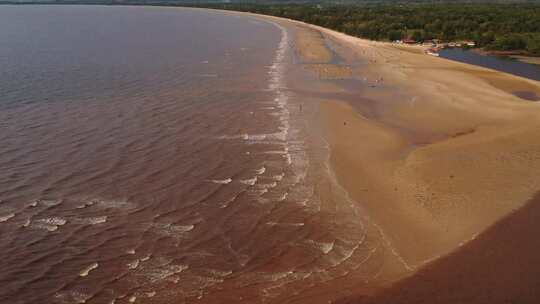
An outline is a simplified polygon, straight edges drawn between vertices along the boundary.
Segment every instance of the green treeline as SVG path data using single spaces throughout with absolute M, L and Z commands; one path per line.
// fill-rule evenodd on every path
M 251 12 L 295 19 L 329 28 L 355 36 L 376 40 L 397 40 L 408 38 L 420 41 L 431 39 L 437 39 L 448 42 L 463 40 L 473 40 L 477 46 L 490 50 L 510 51 L 517 50 L 522 50 L 530 54 L 540 55 L 540 5 L 530 4 L 447 4 L 439 3 L 402 5 L 404 4 L 384 4 L 368 6 L 335 6 L 300 4 L 278 4 L 270 5 L 242 3 L 230 4 L 211 4 L 202 6 L 215 8 Z

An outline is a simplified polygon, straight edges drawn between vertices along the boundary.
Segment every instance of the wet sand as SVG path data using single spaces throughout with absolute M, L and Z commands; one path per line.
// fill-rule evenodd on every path
M 534 237 L 540 229 L 538 219 L 540 215 L 540 195 L 536 195 L 525 206 L 502 219 L 480 234 L 475 241 L 466 244 L 450 254 L 432 263 L 419 271 L 413 276 L 397 283 L 390 288 L 380 291 L 377 296 L 371 298 L 361 297 L 346 299 L 340 303 L 396 304 L 401 303 L 519 303 L 538 303 L 540 292 L 537 288 L 540 284 L 540 257 L 538 253 L 540 249 L 540 240 Z
M 129 94 L 139 98 L 119 98 L 103 104 L 95 100 L 84 103 L 45 102 L 7 108 L 2 114 L 5 122 L 14 126 L 5 136 L 7 143 L 18 143 L 18 148 L 3 148 L 0 163 L 10 170 L 1 178 L 0 216 L 4 272 L 0 278 L 0 302 L 45 303 L 249 303 L 428 302 L 503 302 L 507 299 L 530 301 L 535 298 L 537 253 L 534 235 L 537 203 L 532 203 L 521 209 L 540 187 L 536 172 L 540 169 L 539 106 L 515 95 L 516 91 L 538 92 L 539 83 L 421 54 L 421 49 L 365 41 L 296 22 L 260 16 L 246 18 L 238 13 L 205 11 L 201 16 L 185 9 L 151 8 L 157 14 L 145 23 L 159 25 L 161 20 L 189 20 L 199 32 L 182 32 L 188 36 L 172 50 L 159 73 L 148 72 L 149 77 L 128 82 L 145 84 L 157 74 L 156 86 Z M 191 63 L 197 76 L 194 83 L 168 83 L 172 79 L 194 79 L 184 68 Z M 87 17 L 88 32 L 95 28 L 95 13 L 77 12 Z M 147 19 L 131 19 L 139 7 L 123 16 L 135 24 Z M 203 48 L 183 49 L 197 40 Z M 130 67 L 151 61 L 134 58 Z M 186 58 L 171 69 L 170 60 Z M 180 56 L 179 50 L 192 51 L 191 57 Z M 140 75 L 129 69 L 125 76 Z M 278 24 L 264 24 L 262 17 Z M 506 267 L 498 266 L 507 255 Z M 45 31 L 46 42 L 54 35 Z M 120 37 L 110 36 L 111 45 Z
M 393 275 L 379 277 L 374 293 L 382 286 L 395 286 L 373 299 L 374 303 L 501 303 L 508 299 L 522 299 L 526 304 L 535 298 L 533 286 L 538 284 L 535 267 L 527 270 L 522 259 L 534 261 L 533 254 L 522 250 L 540 251 L 534 243 L 533 215 L 525 211 L 536 208 L 534 200 L 524 207 L 540 188 L 540 179 L 536 173 L 540 168 L 540 110 L 539 105 L 513 94 L 522 91 L 540 93 L 539 82 L 483 68 L 424 55 L 418 47 L 398 46 L 355 38 L 318 27 L 290 21 L 295 26 L 310 31 L 320 31 L 324 35 L 309 34 L 310 39 L 326 41 L 309 43 L 311 60 L 319 54 L 319 60 L 332 65 L 325 50 L 331 44 L 339 44 L 346 54 L 339 54 L 343 58 L 359 58 L 366 63 L 358 69 L 345 60 L 334 70 L 349 67 L 353 73 L 341 75 L 340 79 L 352 79 L 356 97 L 353 101 L 327 98 L 320 104 L 321 119 L 330 148 L 332 169 L 338 180 L 355 202 L 363 207 L 374 224 L 379 226 L 394 254 L 386 257 L 385 261 L 400 260 L 405 267 L 394 268 Z M 522 230 L 515 241 L 531 239 L 530 245 L 523 249 L 506 244 L 511 229 Z M 352 86 L 333 82 L 337 91 Z M 500 266 L 502 252 L 513 258 L 504 260 L 505 266 Z M 510 279 L 496 283 L 497 275 L 506 275 Z M 479 258 L 478 254 L 488 255 L 491 251 L 493 259 Z M 362 303 L 368 298 L 353 296 Z M 362 289 L 359 294 L 372 293 Z
M 6 144 L 0 148 L 0 227 L 0 269 L 0 302 L 19 303 L 238 303 L 329 303 L 362 292 L 370 293 L 380 280 L 402 276 L 408 268 L 378 224 L 371 220 L 361 204 L 356 203 L 339 183 L 331 165 L 326 129 L 321 123 L 321 102 L 357 97 L 338 83 L 349 81 L 358 67 L 346 63 L 319 33 L 290 25 L 283 26 L 251 17 L 225 15 L 221 12 L 167 8 L 76 6 L 33 7 L 21 6 L 3 10 L 6 35 L 19 37 L 17 22 L 25 20 L 26 33 L 12 43 L 19 51 L 8 54 L 32 54 L 27 60 L 11 61 L 5 83 L 13 87 L 0 116 L 8 127 L 0 136 Z M 41 37 L 43 50 L 50 50 L 55 62 L 29 52 L 27 41 Z M 105 40 L 111 51 L 87 62 L 87 51 L 103 44 L 91 39 Z M 126 47 L 142 42 L 152 42 L 153 52 L 144 46 L 126 52 Z M 40 74 L 26 73 L 28 67 L 18 64 L 33 61 Z M 187 28 L 191 30 L 175 32 L 173 41 L 162 31 Z M 32 91 L 19 80 L 32 75 Z M 101 16 L 99 25 L 116 31 L 101 31 L 95 24 L 96 16 Z M 78 94 L 80 87 L 88 88 L 89 100 Z M 140 24 L 144 25 L 132 36 L 123 35 Z M 55 41 L 79 41 L 76 48 Z M 108 69 L 94 69 L 96 59 Z M 107 99 L 94 97 L 103 92 L 111 94 Z M 56 19 L 55 28 L 41 26 Z M 118 20 L 126 21 L 113 27 L 108 26 Z M 75 33 L 87 32 L 83 39 Z M 308 44 L 310 52 L 301 52 Z
M 349 147 L 346 153 L 365 153 L 373 146 L 380 150 L 371 154 L 376 159 L 354 158 L 349 162 L 374 171 L 381 181 L 372 191 L 377 195 L 362 195 L 353 180 L 366 180 L 366 176 L 352 178 L 358 171 L 336 170 L 358 199 L 378 211 L 384 200 L 386 206 L 374 214 L 393 237 L 403 255 L 413 265 L 418 265 L 449 252 L 459 244 L 467 241 L 505 215 L 524 204 L 540 187 L 540 180 L 535 173 L 540 167 L 540 146 L 535 139 L 540 131 L 540 107 L 508 93 L 519 90 L 538 91 L 540 87 L 537 82 L 481 68 L 423 55 L 403 52 L 387 44 L 369 42 L 348 38 L 348 42 L 372 58 L 370 73 L 384 76 L 386 86 L 397 86 L 404 92 L 394 100 L 383 101 L 385 108 L 381 118 L 365 122 L 392 139 L 384 143 L 380 142 L 380 135 L 362 137 L 362 146 L 354 152 Z M 396 225 L 396 218 L 409 220 L 411 225 Z M 390 206 L 393 211 L 399 210 L 397 216 L 389 216 L 387 211 Z M 359 139 L 353 131 L 347 142 Z M 367 96 L 376 96 L 385 94 L 367 92 Z M 330 110 L 328 115 L 336 115 L 336 110 Z M 338 128 L 335 124 L 330 123 L 330 128 Z M 363 120 L 360 112 L 356 120 Z

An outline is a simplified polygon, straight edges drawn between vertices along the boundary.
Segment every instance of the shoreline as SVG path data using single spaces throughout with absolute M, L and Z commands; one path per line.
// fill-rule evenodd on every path
M 521 90 L 540 92 L 539 82 L 481 67 L 424 55 L 414 48 L 396 47 L 388 43 L 365 40 L 302 22 L 269 16 L 260 16 L 319 31 L 327 39 L 334 40 L 368 63 L 357 78 L 384 79 L 377 87 L 366 86 L 355 101 L 329 100 L 321 104 L 321 113 L 331 151 L 331 165 L 338 181 L 355 201 L 366 209 L 369 217 L 383 230 L 409 270 L 386 282 L 401 282 L 400 276 L 414 278 L 416 271 L 425 268 L 467 244 L 474 244 L 477 236 L 509 214 L 521 208 L 540 188 L 540 180 L 532 173 L 540 169 L 540 145 L 533 142 L 540 129 L 540 108 L 534 104 L 511 94 Z M 361 106 L 370 100 L 378 115 L 371 117 Z M 456 269 L 469 266 L 455 264 Z
M 285 93 L 274 100 L 280 110 L 280 136 L 298 145 L 306 144 L 308 157 L 297 147 L 290 147 L 298 156 L 300 169 L 308 170 L 306 183 L 312 182 L 319 201 L 311 206 L 317 219 L 300 241 L 311 241 L 288 247 L 276 255 L 276 264 L 264 265 L 269 274 L 281 266 L 284 270 L 282 278 L 293 277 L 289 282 L 314 282 L 310 286 L 297 290 L 291 284 L 294 294 L 283 293 L 283 303 L 314 303 L 371 298 L 375 303 L 385 303 L 385 296 L 404 301 L 409 298 L 400 296 L 411 287 L 422 289 L 415 292 L 415 299 L 428 303 L 437 298 L 439 286 L 445 286 L 447 273 L 453 274 L 450 293 L 461 295 L 466 300 L 476 295 L 474 287 L 484 282 L 483 295 L 493 300 L 490 289 L 498 277 L 484 281 L 482 277 L 504 262 L 509 263 L 507 275 L 516 282 L 511 290 L 514 297 L 524 290 L 514 286 L 525 285 L 528 293 L 538 280 L 531 271 L 525 282 L 520 281 L 528 265 L 520 259 L 518 246 L 534 236 L 536 211 L 524 219 L 528 206 L 536 207 L 539 201 L 529 201 L 540 190 L 540 179 L 535 175 L 540 168 L 540 110 L 539 105 L 515 95 L 516 91 L 540 93 L 539 82 L 479 67 L 425 55 L 416 49 L 361 39 L 299 21 L 241 12 L 214 10 L 228 14 L 248 15 L 285 26 L 291 38 L 281 39 L 278 49 L 292 50 L 297 59 L 290 71 L 297 74 L 274 79 L 274 85 Z M 306 268 L 305 272 L 289 271 L 287 261 L 303 261 L 305 257 L 300 250 L 316 249 L 324 266 L 320 272 Z M 284 217 L 295 214 L 287 208 L 307 209 L 306 201 L 297 201 L 288 193 L 278 201 L 292 200 L 280 205 Z M 494 251 L 512 254 L 514 260 L 506 261 L 504 253 L 487 262 L 474 255 L 475 251 L 487 256 Z M 289 114 L 296 116 L 299 129 L 298 138 L 289 137 L 296 129 L 289 130 Z M 526 262 L 540 255 L 540 245 L 527 247 Z M 513 233 L 493 232 L 510 218 L 513 223 Z M 288 223 L 303 228 L 306 223 L 292 218 Z M 283 151 L 292 165 L 288 145 Z M 501 291 L 495 300 L 509 296 Z M 424 283 L 425 276 L 438 284 Z M 476 275 L 464 276 L 472 270 L 477 270 Z M 272 71 L 281 70 L 281 66 L 273 65 Z M 325 281 L 329 273 L 337 275 Z M 499 284 L 497 290 L 504 290 L 504 284 Z
M 515 210 L 520 209 L 540 188 L 540 180 L 533 174 L 540 169 L 540 143 L 535 142 L 540 126 L 540 107 L 511 94 L 515 90 L 533 91 L 540 95 L 540 84 L 535 81 L 476 66 L 424 55 L 420 48 L 403 47 L 354 37 L 303 22 L 270 16 L 224 10 L 212 10 L 223 13 L 252 16 L 303 29 L 314 30 L 322 35 L 306 35 L 300 45 L 302 49 L 319 48 L 320 53 L 310 51 L 300 55 L 309 59 L 302 63 L 323 82 L 353 80 L 362 87 L 352 101 L 333 96 L 322 98 L 319 120 L 330 149 L 330 168 L 337 181 L 354 203 L 360 206 L 370 220 L 374 236 L 378 236 L 379 248 L 383 249 L 382 265 L 368 286 L 348 286 L 349 297 L 371 295 L 408 279 L 414 280 L 417 273 L 467 244 L 473 244 L 480 233 Z M 356 69 L 346 59 L 343 63 L 335 64 L 328 55 L 326 39 L 331 39 L 341 45 L 349 55 L 341 57 L 360 57 L 365 64 Z M 343 296 L 329 293 L 335 292 L 339 282 L 332 287 L 320 290 L 328 297 Z M 339 203 L 339 199 L 331 190 L 321 196 Z M 337 90 L 348 91 L 333 82 L 329 84 Z M 451 265 L 459 270 L 471 266 L 456 264 Z M 348 75 L 343 67 L 349 67 L 352 73 Z
M 540 143 L 535 143 L 536 134 L 540 133 L 540 107 L 512 93 L 516 91 L 530 91 L 540 94 L 540 82 L 477 66 L 426 55 L 419 49 L 366 40 L 298 21 L 249 13 L 224 11 L 235 14 L 245 14 L 320 33 L 323 43 L 317 41 L 318 35 L 310 37 L 303 47 L 328 48 L 329 39 L 350 55 L 338 54 L 343 58 L 361 58 L 365 64 L 358 68 L 346 60 L 338 63 L 328 58 L 328 51 L 310 52 L 306 56 L 321 56 L 322 62 L 315 66 L 303 62 L 306 69 L 314 73 L 322 83 L 329 84 L 340 92 L 348 90 L 331 81 L 354 80 L 362 90 L 354 90 L 355 97 L 345 100 L 330 95 L 321 97 L 319 122 L 330 149 L 330 169 L 339 185 L 346 191 L 348 197 L 363 210 L 384 248 L 383 266 L 369 284 L 344 285 L 347 294 L 339 296 L 346 303 L 395 303 L 410 300 L 430 302 L 437 293 L 437 289 L 446 284 L 444 274 L 439 277 L 436 285 L 423 285 L 423 274 L 469 246 L 477 246 L 487 253 L 500 247 L 497 239 L 488 243 L 477 239 L 503 219 L 520 210 L 540 188 L 540 179 L 533 173 L 540 169 Z M 458 296 L 474 296 L 499 300 L 505 296 L 504 291 L 490 296 L 490 286 L 480 282 L 477 275 L 466 284 L 472 286 L 457 292 Z M 493 268 L 487 264 L 472 265 L 460 263 L 461 259 L 451 259 L 449 267 L 457 277 L 470 269 L 486 274 Z M 416 291 L 417 297 L 401 297 L 403 290 L 400 286 L 417 286 L 431 289 Z M 318 292 L 328 298 L 335 298 L 335 289 L 323 289 Z M 521 284 L 530 289 L 537 281 L 532 279 Z M 337 70 L 339 77 L 327 77 Z M 477 295 L 474 286 L 483 286 Z M 344 69 L 351 69 L 351 74 L 343 73 Z
M 511 58 L 516 56 L 531 59 L 538 59 L 540 56 L 536 55 L 534 55 L 524 50 L 501 51 L 495 50 L 487 50 L 483 48 L 471 48 L 470 50 L 478 54 L 488 56 L 496 56 L 509 57 Z
M 7 2 L 5 3 L 0 3 L 0 5 L 62 5 L 113 6 L 140 7 L 153 7 L 176 8 L 198 9 L 239 13 L 270 18 L 275 18 L 286 21 L 299 23 L 345 35 L 352 38 L 385 44 L 394 44 L 390 41 L 376 40 L 370 40 L 366 38 L 362 38 L 345 34 L 337 31 L 312 24 L 309 24 L 302 21 L 269 15 L 260 14 L 243 11 L 239 11 L 206 7 L 160 4 L 141 4 L 129 3 L 125 4 L 121 3 L 104 4 L 98 3 L 79 3 L 75 2 L 69 3 L 59 3 L 39 2 L 35 3 L 27 2 Z M 501 51 L 495 50 L 486 50 L 482 48 L 473 47 L 468 49 L 478 54 L 486 56 L 505 57 L 514 59 L 524 63 L 535 65 L 540 65 L 540 55 L 532 55 L 531 53 L 524 50 Z M 417 43 L 419 44 L 410 45 L 404 44 L 395 47 L 402 47 L 414 52 L 421 50 L 424 54 L 432 47 Z

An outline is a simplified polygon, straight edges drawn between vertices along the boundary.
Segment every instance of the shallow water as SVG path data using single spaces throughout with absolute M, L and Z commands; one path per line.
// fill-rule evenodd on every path
M 531 79 L 540 81 L 540 66 L 528 63 L 505 57 L 480 55 L 472 51 L 465 50 L 460 48 L 448 48 L 440 51 L 439 53 L 441 57 L 467 63 L 481 66 Z
M 514 91 L 513 94 L 523 99 L 533 101 L 540 101 L 540 96 L 538 96 L 535 92 L 527 91 Z
M 327 149 L 319 137 L 307 137 L 306 126 L 315 106 L 298 107 L 300 98 L 288 84 L 303 82 L 292 72 L 291 32 L 286 28 L 250 17 L 190 9 L 81 6 L 4 6 L 0 12 L 0 39 L 11 43 L 0 45 L 0 82 L 3 94 L 0 104 L 0 270 L 0 302 L 13 303 L 220 303 L 226 301 L 250 303 L 300 301 L 320 290 L 337 290 L 329 282 L 340 280 L 351 283 L 377 272 L 381 259 L 369 259 L 382 245 L 366 232 L 371 229 L 361 219 L 360 209 L 337 187 L 327 165 Z M 320 196 L 322 187 L 342 200 Z

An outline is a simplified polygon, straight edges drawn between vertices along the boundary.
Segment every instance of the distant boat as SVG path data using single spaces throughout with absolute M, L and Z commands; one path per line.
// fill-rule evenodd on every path
M 439 53 L 437 51 L 431 50 L 426 50 L 426 52 L 425 53 L 432 56 L 439 57 Z

